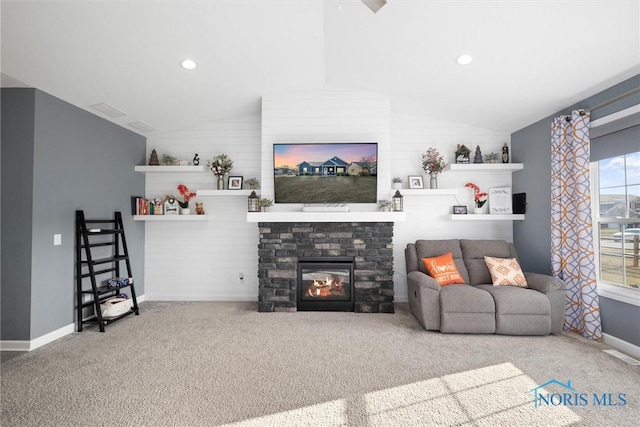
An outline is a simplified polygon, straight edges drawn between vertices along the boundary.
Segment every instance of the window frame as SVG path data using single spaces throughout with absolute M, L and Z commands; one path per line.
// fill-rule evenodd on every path
M 640 288 L 633 288 L 626 286 L 610 284 L 600 280 L 601 273 L 600 268 L 600 239 L 599 232 L 601 224 L 609 222 L 628 223 L 638 223 L 638 218 L 604 218 L 600 217 L 600 182 L 598 161 L 592 161 L 590 165 L 591 206 L 592 210 L 592 232 L 594 251 L 594 262 L 597 273 L 596 277 L 597 291 L 598 295 L 607 298 L 622 302 L 640 307 Z M 626 206 L 626 211 L 628 215 L 628 206 Z

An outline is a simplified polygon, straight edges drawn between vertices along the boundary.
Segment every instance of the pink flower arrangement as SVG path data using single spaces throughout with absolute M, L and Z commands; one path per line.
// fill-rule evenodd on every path
M 184 202 L 177 201 L 182 208 L 188 208 L 189 201 L 193 198 L 197 196 L 195 192 L 190 192 L 190 191 L 186 185 L 180 184 L 177 188 L 180 193 L 183 197 L 184 198 Z
M 466 183 L 465 187 L 473 189 L 475 194 L 474 195 L 474 201 L 477 207 L 480 208 L 486 203 L 488 194 L 485 192 L 481 192 L 480 188 L 476 185 L 472 183 Z
M 436 175 L 443 171 L 446 165 L 444 159 L 435 148 L 429 148 L 426 153 L 422 155 L 422 165 L 425 172 L 429 174 Z

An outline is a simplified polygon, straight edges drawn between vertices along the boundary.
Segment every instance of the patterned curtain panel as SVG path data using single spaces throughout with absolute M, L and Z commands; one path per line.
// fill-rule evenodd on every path
M 596 274 L 592 231 L 591 198 L 589 176 L 589 128 L 590 118 L 588 113 L 573 111 L 571 116 L 562 116 L 555 119 L 552 124 L 551 159 L 551 222 L 552 244 L 552 265 L 553 275 L 565 281 L 567 288 L 567 303 L 565 321 L 565 329 L 579 333 L 585 337 L 600 341 L 602 336 L 599 303 L 596 288 Z

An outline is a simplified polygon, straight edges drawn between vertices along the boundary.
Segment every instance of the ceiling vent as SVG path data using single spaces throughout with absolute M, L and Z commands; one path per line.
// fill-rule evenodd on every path
M 156 130 L 156 129 L 149 125 L 141 121 L 134 121 L 136 122 L 132 122 L 128 123 L 129 126 L 138 130 L 145 133 L 150 132 Z
M 99 103 L 97 104 L 90 105 L 90 107 L 112 118 L 117 118 L 126 115 L 126 113 L 108 104 L 104 103 Z

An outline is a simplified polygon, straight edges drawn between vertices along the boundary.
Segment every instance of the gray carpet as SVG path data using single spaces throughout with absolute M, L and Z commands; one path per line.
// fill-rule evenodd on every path
M 640 369 L 601 352 L 609 347 L 571 334 L 542 337 L 515 337 L 484 335 L 447 335 L 424 331 L 408 312 L 406 304 L 397 304 L 396 314 L 319 313 L 258 313 L 254 303 L 190 302 L 149 302 L 141 304 L 141 313 L 107 327 L 106 334 L 90 328 L 4 362 L 1 366 L 1 426 L 169 426 L 259 425 L 380 426 L 430 425 L 495 426 L 555 425 L 632 426 L 640 416 Z M 565 383 L 570 380 L 576 393 L 593 394 L 626 393 L 626 406 L 546 406 L 534 407 L 534 394 L 527 392 L 552 379 Z M 548 386 L 548 393 L 561 393 L 565 390 Z

